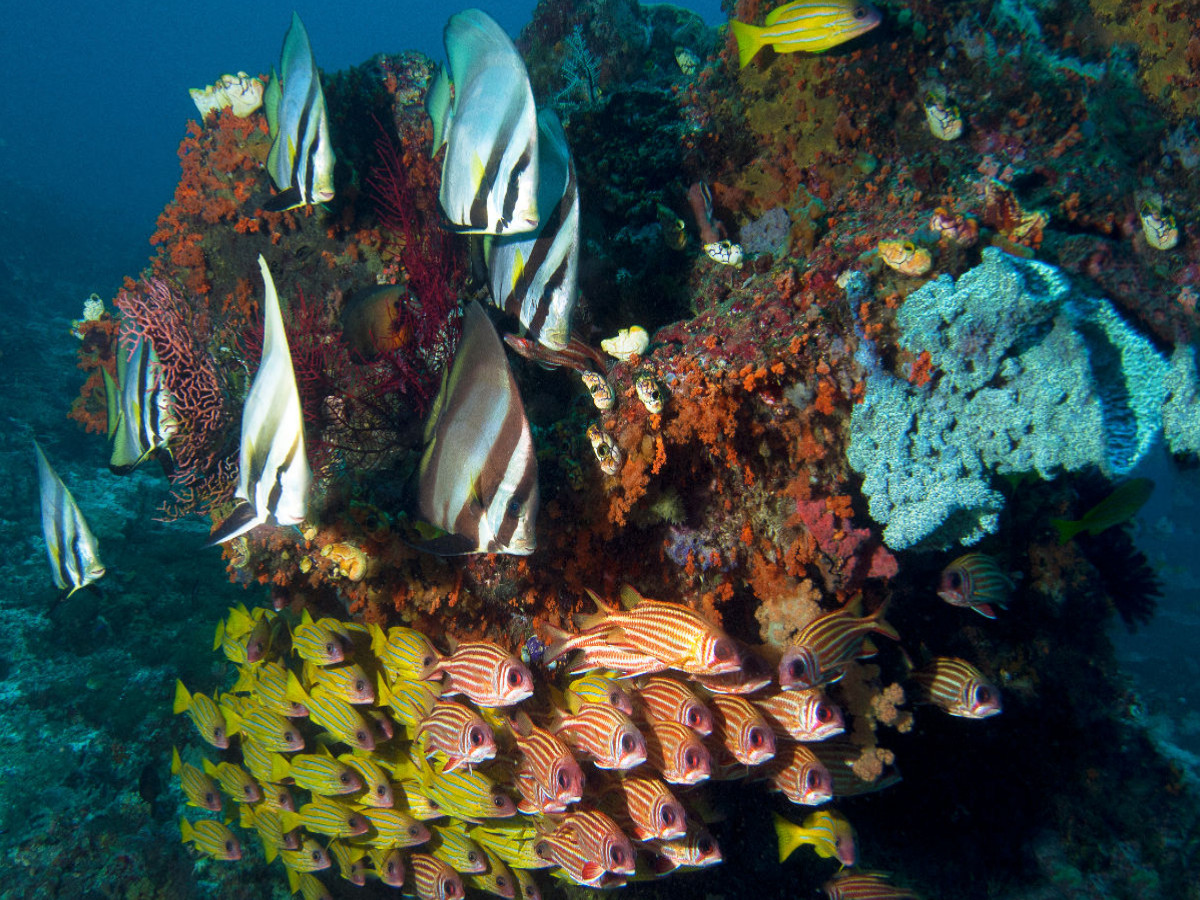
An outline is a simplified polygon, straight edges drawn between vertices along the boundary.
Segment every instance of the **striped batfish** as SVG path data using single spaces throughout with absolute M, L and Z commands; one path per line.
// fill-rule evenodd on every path
M 264 107 L 272 140 L 267 160 L 267 169 L 279 193 L 262 203 L 265 211 L 280 211 L 303 205 L 327 202 L 334 197 L 333 178 L 335 156 L 330 140 L 327 113 L 319 76 L 306 30 L 298 15 L 293 13 L 292 23 L 285 37 L 278 74 L 273 73 L 264 93 Z
M 151 343 L 144 339 L 135 339 L 132 348 L 128 348 L 119 340 L 116 356 L 117 374 L 116 380 L 104 368 L 108 438 L 114 442 L 108 467 L 115 474 L 127 474 L 156 452 L 167 449 L 170 440 L 178 432 L 179 422 L 174 409 L 174 400 L 162 381 L 162 366 Z M 170 472 L 172 467 L 169 455 L 165 452 L 160 456 L 165 471 Z
M 419 509 L 424 519 L 448 533 L 418 545 L 423 549 L 440 554 L 497 552 L 528 556 L 536 547 L 534 526 L 538 505 L 537 465 L 528 421 L 499 338 L 481 306 L 475 301 L 466 308 L 464 333 L 452 364 L 448 370 L 425 429 L 426 447 L 419 469 Z
M 292 525 L 302 521 L 306 511 L 306 497 L 311 479 L 304 443 L 303 415 L 277 293 L 265 259 L 260 254 L 259 263 L 265 286 L 263 351 L 261 361 L 245 400 L 242 414 L 238 485 L 235 496 L 242 501 L 213 535 L 211 544 L 223 543 L 265 523 Z
M 34 446 L 36 452 L 39 475 L 42 527 L 54 583 L 60 589 L 69 590 L 68 597 L 81 588 L 96 581 L 105 574 L 105 568 L 99 557 L 97 542 L 70 492 L 51 466 L 36 440 Z
M 733 19 L 729 23 L 738 45 L 740 67 L 744 68 L 762 47 L 769 45 L 778 53 L 805 52 L 822 52 L 871 30 L 881 22 L 881 15 L 873 5 L 853 0 L 799 0 L 774 9 L 766 18 L 764 27 L 756 27 Z
M 440 69 L 427 99 L 427 108 L 434 124 L 434 153 L 446 143 L 439 202 L 451 229 L 466 233 L 505 234 L 530 231 L 538 225 L 538 196 L 539 172 L 537 115 L 533 95 L 525 66 L 510 38 L 496 22 L 479 9 L 468 9 L 451 17 L 443 34 L 450 70 Z M 450 101 L 448 78 L 454 85 L 454 99 Z
M 545 109 L 538 114 L 539 181 L 537 199 L 542 220 L 533 232 L 487 239 L 485 256 L 493 302 L 520 320 L 524 330 L 541 345 L 555 351 L 566 349 L 571 339 L 571 319 L 577 297 L 579 234 L 579 207 L 575 171 L 561 123 L 553 110 Z

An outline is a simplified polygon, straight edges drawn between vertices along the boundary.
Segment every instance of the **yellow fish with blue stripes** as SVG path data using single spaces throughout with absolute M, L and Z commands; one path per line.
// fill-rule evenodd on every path
M 827 0 L 823 2 L 796 1 L 774 9 L 766 18 L 764 26 L 758 27 L 735 20 L 730 20 L 730 27 L 738 43 L 740 67 L 744 68 L 763 46 L 771 46 L 778 54 L 802 51 L 813 53 L 822 52 L 869 31 L 881 22 L 881 13 L 872 4 L 847 0 Z

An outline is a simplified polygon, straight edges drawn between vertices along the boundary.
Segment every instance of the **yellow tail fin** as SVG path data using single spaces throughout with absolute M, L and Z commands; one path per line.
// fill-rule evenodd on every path
M 731 19 L 730 26 L 738 45 L 740 68 L 744 68 L 764 45 L 762 34 L 764 29 Z

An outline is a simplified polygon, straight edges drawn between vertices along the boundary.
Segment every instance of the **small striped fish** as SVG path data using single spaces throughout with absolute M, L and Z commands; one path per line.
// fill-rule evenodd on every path
M 604 813 L 594 809 L 581 809 L 569 813 L 560 820 L 555 828 L 544 836 L 543 840 L 549 843 L 560 845 L 564 843 L 574 845 L 596 864 L 613 875 L 630 875 L 634 873 L 635 856 L 632 845 L 628 838 L 613 819 Z
M 371 623 L 369 627 L 372 652 L 383 666 L 391 681 L 416 679 L 439 659 L 440 655 L 425 635 L 414 629 L 403 627 L 393 627 L 384 632 L 380 626 Z
M 466 642 L 458 645 L 450 655 L 439 660 L 421 676 L 427 681 L 440 675 L 446 676 L 442 691 L 442 697 L 462 694 L 478 705 L 484 707 L 498 707 L 511 706 L 531 696 L 533 692 L 532 676 L 527 667 L 516 657 L 500 646 L 487 642 Z
M 632 716 L 634 711 L 631 698 L 614 673 L 609 671 L 601 670 L 592 672 L 572 680 L 564 691 L 565 702 L 570 712 L 578 712 L 580 708 L 586 704 L 595 704 L 608 705 L 624 713 L 628 716 Z
M 867 636 L 872 633 L 882 634 L 894 640 L 900 639 L 894 628 L 882 619 L 886 603 L 868 616 L 860 618 L 845 608 L 820 616 L 801 629 L 783 655 L 779 665 L 779 683 L 783 690 L 807 689 L 840 679 L 846 666 L 855 659 L 865 658 L 874 654 L 874 647 L 866 643 Z
M 162 381 L 162 365 L 151 343 L 144 339 L 134 338 L 131 349 L 125 346 L 128 335 L 120 335 L 116 352 L 117 376 L 115 380 L 103 369 L 106 395 L 108 436 L 113 442 L 108 468 L 115 474 L 127 474 L 156 452 L 167 451 L 170 440 L 179 431 L 179 421 L 174 408 L 174 400 Z M 163 455 L 164 469 L 169 472 L 171 468 L 170 457 Z
M 39 476 L 42 527 L 54 583 L 60 590 L 69 590 L 68 597 L 81 588 L 96 581 L 105 574 L 105 568 L 99 557 L 97 542 L 70 492 L 51 466 L 36 440 L 34 446 L 36 452 Z
M 499 789 L 488 777 L 476 770 L 461 769 L 451 772 L 434 774 L 422 765 L 418 759 L 398 766 L 395 771 L 398 777 L 415 779 L 419 791 L 445 814 L 449 814 L 463 820 L 472 822 L 493 818 L 505 818 L 516 815 L 517 807 L 513 800 Z
M 250 611 L 241 605 L 230 608 L 228 617 L 218 622 L 214 637 L 213 650 L 220 648 L 228 659 L 236 664 L 253 666 L 261 661 L 269 648 L 272 623 L 276 618 L 276 614 L 260 607 Z
M 373 867 L 371 874 L 379 878 L 382 883 L 389 886 L 398 888 L 404 885 L 406 873 L 402 855 L 398 849 L 391 849 L 368 847 L 367 852 Z
M 193 823 L 181 818 L 180 826 L 183 843 L 190 843 L 198 851 L 217 860 L 239 860 L 242 855 L 242 849 L 239 841 L 225 824 L 216 820 L 200 820 Z
M 278 754 L 272 754 L 272 780 L 279 781 L 290 779 L 298 787 L 323 796 L 332 796 L 353 793 L 363 789 L 363 782 L 360 776 L 344 762 L 324 753 L 312 754 L 299 753 L 288 759 Z
M 268 710 L 289 718 L 304 717 L 308 715 L 308 711 L 303 705 L 288 698 L 290 672 L 279 663 L 273 660 L 262 664 L 256 669 L 244 668 L 233 690 L 234 693 L 252 693 L 257 702 Z
M 337 864 L 340 876 L 358 887 L 365 885 L 366 877 L 366 866 L 364 860 L 366 856 L 366 848 L 337 840 L 332 840 L 327 848 Z
M 364 841 L 372 846 L 387 848 L 403 848 L 420 845 L 428 841 L 430 837 L 429 828 L 409 813 L 397 809 L 364 807 L 360 810 L 361 816 L 369 822 L 370 832 Z
M 356 811 L 348 805 L 336 800 L 313 794 L 311 802 L 301 806 L 297 812 L 280 812 L 280 820 L 285 830 L 290 831 L 301 826 L 312 832 L 333 837 L 347 838 L 366 834 L 374 822 L 369 822 L 365 815 Z
M 536 845 L 540 840 L 540 836 L 532 825 L 526 824 L 524 819 L 515 819 L 503 824 L 490 823 L 486 826 L 476 826 L 468 829 L 468 833 L 471 838 L 494 853 L 514 869 L 529 869 L 548 868 L 555 864 L 536 854 Z
M 246 768 L 264 787 L 264 800 L 273 804 L 272 795 L 272 790 L 283 790 L 279 785 L 270 783 L 279 780 L 276 776 L 273 761 L 277 755 L 263 747 L 247 736 L 243 736 L 240 745 L 242 752 L 242 761 Z
M 613 803 L 611 810 L 618 821 L 640 842 L 653 839 L 670 840 L 684 836 L 686 827 L 686 817 L 684 809 L 664 782 L 657 778 L 640 775 L 627 775 L 609 783 L 603 796 Z
M 867 872 L 846 872 L 840 873 L 821 886 L 828 900 L 919 900 L 918 894 L 891 883 L 885 875 Z
M 355 663 L 333 666 L 318 666 L 306 661 L 303 668 L 304 677 L 310 688 L 318 685 L 331 693 L 352 704 L 374 704 L 376 697 L 375 689 L 363 668 Z
M 714 724 L 711 711 L 692 692 L 686 685 L 672 678 L 650 676 L 639 682 L 635 687 L 635 692 L 647 715 L 655 719 L 677 722 L 686 726 L 703 737 L 712 734 Z
M 408 858 L 412 874 L 412 880 L 418 896 L 422 900 L 461 900 L 465 894 L 465 889 L 461 878 L 455 870 L 434 856 L 423 853 L 414 853 Z
M 484 870 L 479 873 L 468 873 L 465 877 L 466 884 L 476 891 L 480 891 L 498 896 L 506 900 L 514 900 L 517 884 L 513 873 L 499 857 L 482 848 L 480 852 L 484 855 Z
M 744 68 L 763 46 L 771 46 L 777 53 L 806 52 L 822 52 L 869 31 L 881 22 L 881 14 L 872 4 L 848 0 L 799 0 L 774 9 L 766 18 L 764 27 L 756 27 L 733 19 L 729 23 L 738 45 L 740 67 Z
M 805 745 L 785 742 L 766 771 L 773 788 L 782 792 L 794 804 L 817 806 L 833 798 L 833 781 L 829 771 L 819 758 Z
M 828 699 L 818 687 L 812 689 L 786 691 L 764 698 L 753 701 L 773 728 L 777 736 L 804 742 L 821 741 L 842 733 L 845 729 L 845 722 L 840 708 Z
M 298 873 L 321 871 L 330 867 L 332 863 L 327 851 L 314 839 L 305 836 L 299 849 L 281 849 L 279 855 L 282 862 L 288 870 Z
M 318 687 L 306 696 L 305 703 L 310 712 L 310 719 L 327 730 L 333 737 L 363 751 L 372 751 L 375 746 L 374 734 L 367 722 L 352 705 Z
M 267 159 L 267 169 L 279 193 L 263 203 L 263 210 L 276 211 L 330 201 L 334 195 L 333 181 L 335 158 L 330 139 L 327 112 L 319 75 L 305 27 L 297 14 L 293 13 L 292 21 L 283 43 L 278 76 L 274 72 L 264 92 L 263 105 L 272 142 Z
M 463 334 L 452 363 L 447 370 L 425 429 L 426 447 L 420 463 L 419 509 L 425 520 L 448 533 L 418 545 L 431 552 L 449 554 L 492 552 L 527 555 L 536 548 L 535 523 L 539 500 L 536 457 L 528 420 L 499 337 L 481 306 L 473 300 L 466 309 Z
M 614 645 L 657 659 L 664 667 L 679 669 L 690 674 L 716 674 L 735 671 L 739 664 L 737 646 L 723 631 L 690 608 L 683 605 L 658 601 L 643 597 L 629 585 L 620 590 L 625 610 L 612 609 L 589 591 L 600 612 L 583 620 L 584 630 L 548 648 L 544 657 L 547 663 L 567 652 L 581 648 L 587 653 Z
M 472 709 L 456 702 L 443 700 L 435 703 L 430 711 L 418 724 L 415 735 L 427 757 L 434 752 L 439 753 L 445 761 L 441 768 L 441 772 L 451 772 L 461 767 L 475 765 L 494 757 L 496 752 L 495 738 L 491 727 Z
M 571 840 L 553 841 L 543 838 L 534 845 L 539 858 L 560 867 L 561 874 L 577 884 L 595 888 L 615 888 L 625 884 L 625 879 L 610 872 L 577 844 Z
M 712 710 L 724 745 L 737 761 L 745 766 L 761 765 L 772 758 L 776 751 L 775 735 L 771 727 L 757 708 L 743 697 L 715 695 L 711 698 Z
M 608 705 L 588 703 L 582 706 L 577 713 L 569 716 L 559 716 L 551 726 L 551 730 L 574 749 L 592 760 L 596 767 L 602 769 L 628 770 L 646 761 L 646 747 L 644 738 L 632 721 L 620 710 Z
M 752 694 L 765 688 L 774 681 L 775 671 L 760 655 L 742 644 L 737 643 L 739 668 L 733 671 L 714 675 L 695 675 L 692 679 L 711 693 L 745 695 Z
M 554 351 L 564 350 L 571 340 L 571 321 L 577 297 L 579 237 L 579 207 L 575 171 L 561 123 L 551 108 L 538 112 L 538 142 L 539 162 L 538 207 L 542 214 L 537 228 L 530 232 L 485 240 L 485 257 L 493 303 L 520 320 L 525 332 L 540 344 Z
M 245 399 L 242 412 L 238 486 L 234 496 L 241 501 L 211 537 L 211 544 L 224 543 L 262 524 L 293 525 L 302 522 L 306 512 L 311 473 L 306 455 L 302 409 L 275 285 L 265 259 L 260 255 L 258 260 L 265 287 L 262 359 Z
M 462 874 L 477 874 L 487 871 L 490 861 L 484 850 L 468 836 L 465 826 L 461 822 L 432 826 L 431 853 Z
M 224 761 L 214 764 L 206 758 L 203 762 L 204 773 L 218 782 L 226 794 L 237 803 L 257 803 L 263 799 L 263 791 L 252 776 L 239 765 Z
M 279 752 L 292 752 L 304 749 L 305 741 L 298 728 L 287 718 L 262 707 L 249 708 L 244 713 L 236 711 L 226 701 L 232 699 L 228 695 L 222 701 L 222 710 L 228 723 L 230 734 L 243 734 L 268 751 Z
M 355 801 L 364 806 L 386 808 L 394 806 L 395 798 L 390 780 L 383 768 L 370 758 L 359 754 L 348 753 L 339 755 L 338 760 L 356 771 L 363 781 L 362 793 Z
M 820 810 L 809 815 L 800 826 L 777 814 L 773 816 L 777 835 L 779 862 L 783 862 L 801 845 L 810 845 L 818 856 L 826 859 L 835 858 L 845 866 L 854 866 L 856 859 L 856 848 L 853 828 L 845 817 L 834 811 Z
M 937 657 L 928 665 L 911 676 L 921 689 L 921 700 L 939 707 L 953 716 L 972 719 L 981 719 L 999 714 L 1002 710 L 1001 693 L 975 666 L 959 658 Z
M 189 693 L 181 681 L 177 680 L 173 710 L 174 714 L 187 713 L 203 739 L 217 749 L 225 749 L 229 747 L 229 734 L 228 727 L 224 714 L 215 700 L 201 693 Z
M 222 808 L 222 800 L 216 783 L 213 778 L 200 769 L 190 764 L 183 763 L 177 749 L 173 748 L 172 757 L 171 772 L 179 777 L 181 786 L 189 805 L 219 813 Z
M 543 900 L 540 889 L 531 872 L 514 867 L 513 872 L 517 884 L 516 900 Z
M 649 841 L 646 846 L 655 856 L 652 862 L 654 871 L 661 875 L 681 866 L 704 867 L 720 863 L 723 859 L 720 847 L 708 831 L 701 826 L 690 825 L 684 838 L 668 841 Z
M 509 724 L 513 740 L 522 760 L 517 775 L 517 783 L 524 799 L 517 807 L 523 813 L 555 813 L 565 811 L 568 806 L 582 799 L 584 784 L 583 772 L 568 746 L 556 736 L 532 723 L 526 714 L 520 712 Z
M 831 777 L 833 793 L 837 797 L 856 796 L 880 791 L 901 781 L 901 776 L 894 765 L 887 763 L 879 776 L 872 781 L 865 780 L 857 775 L 854 766 L 870 752 L 879 755 L 888 753 L 881 748 L 865 749 L 844 737 L 840 737 L 832 740 L 805 745 L 822 763 Z M 891 758 L 889 754 L 881 758 Z M 874 767 L 875 761 L 871 760 Z
M 672 784 L 689 785 L 708 779 L 712 771 L 712 760 L 709 752 L 694 731 L 676 722 L 650 720 L 644 735 L 647 747 L 647 763 L 666 781 Z
M 1006 608 L 1015 585 L 993 557 L 982 553 L 971 553 L 957 558 L 948 565 L 942 573 L 938 589 L 938 596 L 951 605 L 972 609 L 987 618 L 995 618 L 995 607 Z
M 338 664 L 345 661 L 350 645 L 349 636 L 340 622 L 329 617 L 313 620 L 310 614 L 305 609 L 301 621 L 292 631 L 292 649 L 305 661 L 321 666 Z
M 466 233 L 501 234 L 527 232 L 538 226 L 539 151 L 535 102 L 524 63 L 508 35 L 491 17 L 476 8 L 452 15 L 444 31 L 449 70 L 439 69 L 426 104 L 435 129 L 434 153 L 446 143 L 438 201 L 451 229 Z M 451 80 L 455 91 L 452 103 L 449 90 Z

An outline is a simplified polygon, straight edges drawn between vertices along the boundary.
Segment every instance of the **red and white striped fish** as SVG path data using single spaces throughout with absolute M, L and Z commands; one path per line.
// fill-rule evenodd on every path
M 604 813 L 593 809 L 580 809 L 564 816 L 553 830 L 544 835 L 543 841 L 556 845 L 573 844 L 591 861 L 613 875 L 630 875 L 634 874 L 635 856 L 631 842 L 613 819 Z
M 864 748 L 845 737 L 838 737 L 831 740 L 805 745 L 820 760 L 830 774 L 834 796 L 839 798 L 877 792 L 900 782 L 902 777 L 892 762 L 887 762 L 878 777 L 869 781 L 859 777 L 855 770 L 855 764 L 864 756 Z M 890 752 L 876 747 L 874 752 L 886 760 L 892 759 Z
M 1002 710 L 1001 692 L 973 665 L 959 658 L 936 657 L 929 665 L 912 674 L 912 678 L 920 688 L 921 701 L 936 705 L 952 716 L 974 719 L 981 719 L 999 714 Z
M 517 809 L 524 813 L 562 813 L 570 804 L 578 802 L 583 797 L 584 779 L 583 772 L 571 751 L 559 738 L 532 723 L 524 713 L 519 713 L 510 723 L 515 746 L 523 758 L 516 781 L 523 798 Z
M 735 641 L 739 656 L 739 668 L 733 671 L 714 675 L 694 675 L 693 680 L 713 694 L 728 694 L 745 695 L 752 694 L 765 688 L 773 682 L 775 675 L 774 669 L 758 653 Z
M 712 761 L 710 753 L 696 733 L 680 723 L 650 720 L 644 735 L 647 746 L 647 762 L 666 781 L 673 784 L 690 785 L 708 779 L 712 771 Z
M 463 694 L 479 706 L 488 707 L 511 706 L 531 696 L 533 692 L 532 676 L 528 669 L 517 657 L 498 645 L 488 642 L 467 642 L 457 645 L 451 654 L 436 661 L 422 673 L 422 680 L 431 680 L 444 675 L 445 679 L 442 690 L 442 697 Z
M 709 736 L 713 730 L 713 717 L 707 706 L 682 682 L 670 677 L 650 676 L 635 685 L 635 693 L 647 717 L 665 721 L 674 721 L 686 726 L 702 736 Z
M 886 603 L 867 616 L 861 618 L 849 609 L 842 609 L 820 616 L 801 629 L 783 655 L 779 665 L 779 682 L 783 690 L 807 689 L 840 679 L 846 666 L 853 660 L 872 656 L 876 649 L 865 640 L 870 633 L 878 633 L 898 641 L 899 636 L 893 627 L 882 619 Z
M 434 704 L 431 710 L 418 724 L 415 734 L 427 758 L 434 752 L 440 753 L 445 759 L 441 772 L 451 772 L 462 766 L 472 766 L 494 757 L 496 752 L 495 738 L 491 728 L 475 710 L 453 701 L 440 700 Z
M 776 753 L 775 736 L 771 726 L 756 707 L 744 698 L 732 695 L 722 696 L 718 695 L 711 698 L 712 709 L 720 735 L 725 747 L 740 764 L 747 766 L 760 765 L 771 759 Z
M 412 853 L 409 858 L 409 866 L 411 870 L 413 885 L 420 900 L 459 900 L 465 896 L 465 890 L 461 877 L 448 865 L 432 855 L 421 853 Z
M 559 715 L 551 724 L 551 731 L 574 749 L 586 755 L 600 769 L 628 770 L 645 762 L 647 753 L 645 739 L 629 717 L 613 706 L 586 703 L 573 715 Z
M 937 595 L 951 605 L 971 609 L 992 620 L 996 617 L 995 607 L 1006 608 L 1015 586 L 1013 581 L 993 557 L 982 553 L 971 553 L 956 558 L 943 570 L 939 582 Z
M 890 883 L 884 874 L 847 870 L 840 873 L 822 885 L 822 889 L 829 900 L 919 900 L 919 896 L 910 890 Z
M 589 887 L 602 888 L 613 888 L 623 886 L 626 882 L 622 876 L 611 873 L 573 841 L 554 842 L 543 838 L 534 843 L 535 852 L 539 858 L 558 866 L 563 874 L 574 883 Z
M 845 722 L 841 710 L 818 688 L 787 691 L 753 701 L 773 728 L 777 736 L 804 742 L 821 741 L 844 732 Z
M 628 775 L 607 781 L 602 788 L 601 801 L 621 827 L 640 842 L 654 839 L 669 840 L 684 836 L 686 828 L 686 815 L 683 807 L 662 780 L 645 775 Z
M 647 847 L 655 854 L 651 866 L 657 874 L 665 874 L 680 866 L 705 867 L 720 863 L 723 859 L 719 845 L 703 826 L 691 826 L 683 838 L 669 841 L 649 841 Z
M 687 606 L 644 598 L 628 584 L 620 592 L 626 609 L 620 610 L 609 606 L 589 591 L 600 612 L 581 621 L 584 630 L 552 645 L 544 656 L 548 662 L 572 650 L 582 650 L 586 658 L 604 646 L 615 645 L 658 660 L 664 667 L 678 669 L 688 673 L 710 675 L 735 671 L 739 664 L 737 648 L 732 639 L 718 627 Z
M 820 759 L 805 745 L 787 742 L 782 745 L 767 771 L 768 778 L 774 789 L 783 792 L 790 801 L 797 804 L 815 806 L 826 802 L 833 797 L 832 777 Z

